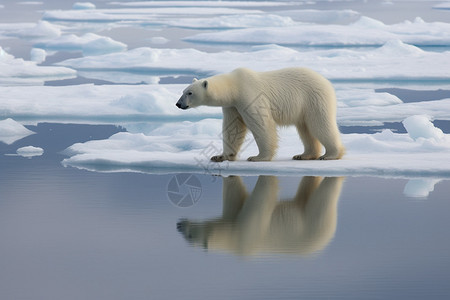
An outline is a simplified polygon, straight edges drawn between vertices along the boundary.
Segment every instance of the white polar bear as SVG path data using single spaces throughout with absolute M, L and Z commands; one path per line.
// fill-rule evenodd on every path
M 278 138 L 276 126 L 296 125 L 298 131 L 304 146 L 304 154 L 293 156 L 295 160 L 324 159 L 338 159 L 342 157 L 345 151 L 340 138 L 340 134 L 336 121 L 336 99 L 334 90 L 330 82 L 318 73 L 306 68 L 289 68 L 266 72 L 257 72 L 244 68 L 239 68 L 227 74 L 217 75 L 201 80 L 196 80 L 188 87 L 184 91 L 176 106 L 182 109 L 186 109 L 202 105 L 213 106 L 221 106 L 223 110 L 223 153 L 210 159 L 217 162 L 228 160 L 235 160 L 238 152 L 245 138 L 247 128 L 251 131 L 259 149 L 259 154 L 248 158 L 249 161 L 270 161 L 276 153 Z M 321 143 L 325 148 L 325 154 L 321 156 Z

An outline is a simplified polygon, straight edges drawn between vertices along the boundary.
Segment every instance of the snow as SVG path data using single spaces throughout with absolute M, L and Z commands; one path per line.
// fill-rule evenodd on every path
M 0 142 L 2 142 L 8 144 L 12 144 L 16 141 L 35 133 L 33 131 L 29 130 L 19 123 L 10 118 L 4 120 L 0 120 Z
M 322 7 L 313 3 L 232 1 L 149 1 L 104 3 L 104 8 L 97 8 L 93 2 L 74 2 L 72 9 L 43 11 L 41 20 L 34 23 L 0 23 L 0 117 L 0 142 L 10 144 L 32 133 L 22 125 L 51 122 L 121 125 L 128 130 L 106 139 L 71 145 L 65 152 L 68 156 L 62 164 L 97 171 L 128 171 L 154 173 L 175 173 L 183 171 L 211 174 L 241 174 L 389 176 L 410 178 L 403 194 L 412 197 L 426 197 L 440 178 L 450 178 L 450 135 L 434 125 L 432 120 L 450 120 L 450 99 L 405 103 L 389 93 L 375 93 L 375 87 L 413 87 L 421 89 L 441 89 L 450 87 L 450 23 L 424 21 L 421 17 L 389 25 L 353 10 L 322 10 L 301 8 Z M 187 84 L 158 84 L 163 81 L 176 80 L 183 82 L 193 77 L 205 77 L 243 67 L 263 71 L 294 66 L 309 67 L 329 78 L 336 88 L 338 100 L 338 125 L 381 126 L 386 122 L 402 122 L 408 133 L 398 133 L 386 130 L 372 134 L 343 134 L 342 139 L 348 151 L 343 160 L 335 161 L 292 161 L 291 157 L 302 152 L 302 146 L 294 127 L 280 129 L 280 148 L 273 162 L 253 163 L 244 160 L 258 151 L 251 135 L 247 136 L 240 158 L 235 162 L 213 163 L 208 159 L 221 151 L 221 109 L 205 107 L 186 111 L 179 110 L 175 104 Z M 106 85 L 77 84 L 75 80 L 64 86 L 43 86 L 46 81 L 74 78 L 78 76 L 115 83 Z M 27 156 L 42 155 L 43 148 L 28 146 L 16 150 L 19 155 Z M 9 50 L 17 44 L 26 44 L 28 48 L 18 54 Z M 383 1 L 381 6 L 394 8 L 395 1 Z M 449 8 L 446 2 L 433 7 L 442 9 Z M 21 2 L 30 5 L 43 3 Z
M 275 13 L 280 16 L 285 16 L 289 17 L 293 20 L 299 22 L 311 23 L 326 24 L 345 24 L 352 23 L 361 18 L 361 14 L 355 11 L 351 10 L 323 10 L 305 9 L 300 10 L 296 10 L 278 11 Z
M 109 37 L 100 36 L 96 34 L 92 33 L 87 33 L 79 37 L 73 34 L 68 35 L 64 35 L 46 42 L 37 43 L 35 47 L 43 48 L 49 50 L 81 51 L 82 51 L 84 55 L 99 55 L 123 51 L 127 49 L 127 45 L 123 43 L 116 41 Z
M 272 162 L 247 162 L 244 158 L 257 153 L 257 148 L 251 136 L 247 137 L 243 147 L 243 152 L 237 161 L 233 162 L 214 163 L 209 160 L 210 156 L 220 153 L 222 145 L 220 135 L 221 121 L 205 119 L 201 121 L 174 125 L 155 129 L 148 136 L 141 133 L 118 133 L 106 140 L 74 144 L 64 152 L 71 157 L 63 160 L 63 165 L 98 171 L 129 171 L 151 173 L 190 172 L 222 175 L 235 174 L 266 174 L 289 175 L 306 174 L 328 176 L 344 175 L 361 176 L 424 177 L 450 177 L 450 166 L 444 162 L 450 161 L 450 135 L 446 135 L 440 140 L 428 139 L 414 140 L 407 134 L 396 134 L 389 130 L 374 134 L 351 134 L 343 135 L 343 142 L 347 149 L 347 153 L 344 159 L 335 161 L 292 161 L 291 156 L 302 152 L 302 147 L 294 128 L 280 130 L 280 147 L 277 155 Z
M 237 15 L 226 15 L 213 18 L 181 18 L 174 20 L 158 21 L 158 23 L 175 27 L 195 29 L 220 29 L 237 28 L 260 27 L 274 26 L 281 27 L 292 26 L 296 24 L 291 18 L 272 14 L 241 14 Z
M 146 21 L 159 15 L 168 16 L 179 16 L 183 15 L 192 16 L 217 15 L 249 14 L 262 13 L 262 11 L 258 10 L 243 9 L 233 8 L 211 7 L 195 8 L 197 7 L 186 7 L 182 9 L 175 7 L 157 7 L 153 8 L 140 8 L 136 9 L 132 8 L 114 9 L 100 9 L 78 10 L 53 10 L 45 11 L 43 15 L 43 19 L 49 21 L 54 21 L 75 22 L 79 21 L 88 22 L 109 22 L 132 21 Z
M 38 64 L 39 64 L 45 61 L 47 54 L 47 52 L 43 49 L 36 48 L 32 48 L 30 52 L 30 57 L 31 61 L 35 62 Z
M 222 51 L 213 53 L 200 51 L 195 49 L 172 49 L 138 48 L 123 52 L 93 57 L 86 57 L 66 60 L 58 64 L 82 71 L 118 71 L 148 75 L 160 72 L 177 75 L 186 74 L 195 74 L 200 77 L 225 72 L 229 72 L 238 67 L 248 67 L 260 71 L 296 66 L 308 67 L 314 69 L 333 81 L 367 81 L 371 82 L 384 81 L 402 81 L 410 83 L 414 81 L 450 81 L 450 68 L 443 68 L 450 60 L 450 51 L 440 52 L 428 52 L 411 45 L 406 44 L 398 40 L 392 40 L 380 47 L 364 51 L 353 49 L 335 49 L 311 51 L 306 52 L 276 45 L 256 46 L 247 52 Z M 108 78 L 114 82 L 121 83 L 118 79 Z M 138 78 L 136 83 L 146 80 Z M 88 73 L 83 75 L 92 78 Z
M 96 8 L 95 4 L 88 2 L 77 2 L 75 3 L 74 3 L 72 8 L 76 10 L 93 9 L 94 9 Z
M 97 85 L 87 84 L 80 85 L 56 87 L 46 86 L 29 86 L 25 91 L 20 87 L 0 87 L 0 112 L 14 118 L 19 117 L 30 120 L 51 121 L 71 120 L 73 122 L 87 122 L 97 124 L 119 124 L 128 128 L 125 124 L 145 122 L 178 122 L 184 120 L 196 121 L 207 118 L 221 119 L 222 115 L 221 109 L 216 107 L 201 107 L 185 112 L 174 106 L 187 84 L 154 85 Z M 419 112 L 440 120 L 450 120 L 450 99 L 446 99 L 422 102 L 404 103 L 395 96 L 385 93 L 375 93 L 373 89 L 357 88 L 341 88 L 337 87 L 338 107 L 338 125 L 381 125 L 385 122 L 399 122 Z
M 284 6 L 292 3 L 287 2 L 282 2 L 260 1 L 256 2 L 248 1 L 140 1 L 138 2 L 110 2 L 111 5 L 123 6 L 134 7 L 271 7 Z
M 450 9 L 450 2 L 442 2 L 444 3 L 437 4 L 434 6 L 432 7 L 435 9 L 441 9 L 445 10 Z
M 37 85 L 42 84 L 47 80 L 66 79 L 76 77 L 76 71 L 70 68 L 50 66 L 39 66 L 33 61 L 26 61 L 8 54 L 5 50 L 0 47 L 0 85 L 28 85 L 33 84 Z
M 406 118 L 403 122 L 403 124 L 411 138 L 415 140 L 422 139 L 433 139 L 438 141 L 444 138 L 444 134 L 441 129 L 435 127 L 433 123 L 430 121 L 430 117 L 425 115 L 416 115 Z
M 43 155 L 44 151 L 43 149 L 39 147 L 30 146 L 26 146 L 18 149 L 17 149 L 16 153 L 20 156 L 28 158 L 33 158 L 31 157 L 39 156 Z
M 191 42 L 210 43 L 255 44 L 267 44 L 274 43 L 282 45 L 287 45 L 328 46 L 375 46 L 382 45 L 391 40 L 399 40 L 406 43 L 418 46 L 423 46 L 450 45 L 450 23 L 434 22 L 428 23 L 420 18 L 416 18 L 413 22 L 405 21 L 401 23 L 390 25 L 386 25 L 379 21 L 363 16 L 357 21 L 349 25 L 334 25 L 302 24 L 297 26 L 293 26 L 288 30 L 276 27 L 239 29 L 222 32 L 200 33 L 184 39 Z

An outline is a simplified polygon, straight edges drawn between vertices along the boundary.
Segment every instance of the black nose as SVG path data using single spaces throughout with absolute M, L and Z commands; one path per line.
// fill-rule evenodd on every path
M 177 101 L 176 106 L 179 108 L 181 108 L 181 104 L 178 102 Z

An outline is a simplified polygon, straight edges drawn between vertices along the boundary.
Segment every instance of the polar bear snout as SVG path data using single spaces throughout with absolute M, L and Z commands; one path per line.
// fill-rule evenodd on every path
M 184 110 L 189 108 L 189 105 L 186 104 L 186 99 L 183 95 L 178 101 L 176 104 L 177 107 Z

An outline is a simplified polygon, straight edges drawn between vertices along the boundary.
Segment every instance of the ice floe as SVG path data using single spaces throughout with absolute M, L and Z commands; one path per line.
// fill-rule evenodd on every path
M 432 7 L 435 9 L 439 9 L 450 10 L 450 2 L 442 2 L 444 3 L 437 4 Z
M 76 10 L 94 9 L 96 8 L 96 5 L 90 2 L 77 2 L 73 4 L 72 8 Z
M 136 2 L 131 1 L 129 2 L 111 2 L 108 4 L 120 6 L 135 7 L 275 7 L 279 6 L 292 5 L 292 2 L 272 1 L 134 1 Z
M 35 61 L 26 61 L 20 58 L 16 58 L 8 53 L 0 47 L 0 86 L 5 85 L 38 85 L 43 83 L 48 80 L 67 79 L 76 77 L 76 71 L 70 68 L 54 66 L 38 66 Z
M 352 81 L 387 82 L 406 82 L 410 83 L 419 81 L 432 83 L 431 81 L 441 83 L 450 81 L 450 68 L 443 68 L 450 61 L 450 51 L 442 52 L 432 52 L 424 51 L 414 46 L 406 44 L 398 40 L 392 40 L 380 47 L 364 51 L 352 49 L 335 49 L 312 51 L 302 51 L 276 45 L 256 46 L 247 52 L 224 51 L 212 53 L 205 52 L 194 49 L 172 49 L 138 48 L 124 52 L 92 57 L 77 58 L 64 61 L 58 65 L 70 67 L 84 72 L 84 76 L 93 77 L 88 73 L 100 70 L 104 73 L 108 71 L 119 71 L 142 76 L 135 76 L 136 83 L 145 81 L 145 76 L 160 74 L 175 75 L 190 74 L 202 77 L 219 73 L 228 72 L 239 67 L 249 67 L 255 70 L 262 71 L 297 66 L 312 68 L 331 80 L 348 82 Z M 118 79 L 109 78 L 109 80 L 120 83 Z
M 242 14 L 263 13 L 259 10 L 255 10 L 234 8 L 212 7 L 204 7 L 200 8 L 192 7 L 186 7 L 182 9 L 175 7 L 157 7 L 153 8 L 141 8 L 99 9 L 77 10 L 53 10 L 45 11 L 42 18 L 48 21 L 75 22 L 110 22 L 133 21 L 146 21 L 153 20 L 157 17 L 163 15 L 179 16 L 184 15 L 194 16 L 215 15 L 225 15 Z
M 24 127 L 24 126 L 10 118 L 4 120 L 0 120 L 0 142 L 7 143 L 5 144 L 10 144 L 14 143 L 14 142 L 32 134 L 34 134 L 34 132 Z
M 373 46 L 382 45 L 388 41 L 393 40 L 400 40 L 406 43 L 418 46 L 425 46 L 450 45 L 450 23 L 434 22 L 428 23 L 418 17 L 413 22 L 409 21 L 391 25 L 387 25 L 377 20 L 363 16 L 357 21 L 349 25 L 328 25 L 306 24 L 291 27 L 287 30 L 278 27 L 270 28 L 254 28 L 230 30 L 223 32 L 200 33 L 184 39 L 193 42 L 209 43 L 246 44 L 269 44 L 273 43 L 282 45 L 307 46 Z
M 14 38 L 35 39 L 40 39 L 44 38 L 47 39 L 51 39 L 60 36 L 62 32 L 60 27 L 50 23 L 46 21 L 40 21 L 36 23 L 0 23 L 0 38 L 2 39 L 16 37 Z
M 0 87 L 0 113 L 7 117 L 39 121 L 60 121 L 69 120 L 73 122 L 101 124 L 105 123 L 122 125 L 129 129 L 128 124 L 144 122 L 168 122 L 188 120 L 197 121 L 206 118 L 222 119 L 222 109 L 215 107 L 202 107 L 184 112 L 178 109 L 175 104 L 186 84 L 157 85 L 97 85 L 89 84 L 80 85 L 55 87 L 49 86 L 29 86 L 25 91 L 20 87 Z M 418 113 L 425 114 L 439 120 L 450 120 L 450 99 L 420 102 L 404 103 L 395 96 L 387 93 L 375 93 L 373 89 L 337 87 L 338 107 L 338 125 L 381 125 L 385 122 L 399 122 Z
M 405 186 L 403 192 L 406 196 L 410 197 L 419 198 L 427 198 L 432 191 L 434 191 L 434 189 L 435 185 L 441 181 L 440 179 L 436 179 L 430 178 L 432 179 L 410 179 Z
M 444 138 L 445 136 L 443 132 L 440 128 L 436 128 L 430 120 L 430 117 L 425 115 L 415 115 L 407 118 L 402 122 L 404 126 L 408 132 L 411 138 L 415 140 L 422 139 L 433 139 L 438 141 Z
M 26 146 L 20 148 L 16 150 L 17 155 L 28 158 L 33 158 L 31 157 L 39 156 L 43 155 L 44 151 L 43 149 L 39 147 L 30 146 Z
M 116 41 L 109 37 L 100 36 L 96 34 L 92 33 L 86 33 L 85 35 L 79 36 L 73 34 L 60 36 L 60 37 L 43 42 L 38 43 L 34 46 L 41 48 L 52 50 L 78 51 L 82 51 L 84 55 L 99 55 L 123 51 L 127 49 L 127 45 L 123 43 Z
M 434 139 L 425 139 L 415 140 L 407 134 L 396 134 L 389 130 L 374 134 L 352 134 L 342 135 L 344 144 L 348 150 L 344 159 L 335 161 L 292 161 L 291 156 L 302 152 L 302 147 L 295 129 L 289 128 L 280 130 L 280 147 L 274 161 L 253 163 L 245 160 L 248 156 L 257 154 L 257 148 L 251 136 L 246 139 L 239 160 L 234 162 L 212 163 L 209 157 L 221 152 L 222 144 L 220 136 L 221 121 L 205 119 L 194 123 L 189 122 L 167 125 L 155 130 L 148 135 L 127 133 L 118 133 L 106 140 L 92 141 L 72 145 L 64 153 L 71 156 L 63 161 L 64 165 L 98 171 L 129 171 L 155 173 L 186 172 L 227 175 L 232 174 L 261 174 L 296 175 L 301 174 L 332 176 L 341 175 L 364 176 L 421 177 L 450 177 L 450 136 L 446 135 L 438 141 Z

